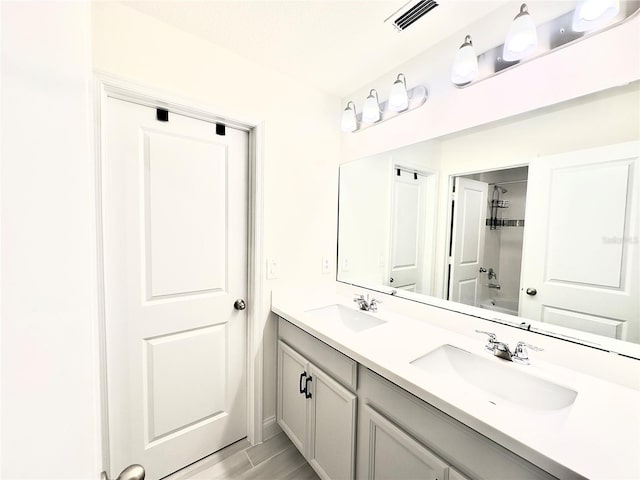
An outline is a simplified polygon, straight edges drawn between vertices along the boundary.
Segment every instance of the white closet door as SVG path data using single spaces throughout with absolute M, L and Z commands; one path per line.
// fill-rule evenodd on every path
M 426 214 L 426 177 L 418 174 L 416 179 L 413 173 L 397 168 L 394 171 L 400 170 L 400 175 L 393 174 L 394 184 L 392 202 L 389 283 L 391 287 L 413 291 L 422 291 L 422 284 L 424 257 L 424 245 Z
M 640 213 L 638 203 L 640 142 L 622 144 L 573 152 L 536 159 L 530 164 L 522 279 L 520 298 L 521 314 L 525 317 L 627 341 L 640 342 L 640 323 L 638 228 Z
M 247 294 L 247 231 L 248 133 L 227 127 L 225 136 L 217 135 L 215 124 L 171 113 L 168 122 L 157 121 L 156 109 L 109 97 L 104 117 L 102 181 L 103 230 L 110 453 L 112 477 L 132 462 L 144 465 L 149 479 L 161 478 L 239 439 L 246 436 L 246 311 L 234 310 L 234 301 Z

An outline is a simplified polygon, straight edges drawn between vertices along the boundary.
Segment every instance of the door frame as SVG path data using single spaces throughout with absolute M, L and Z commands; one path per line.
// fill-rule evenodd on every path
M 97 289 L 99 360 L 100 381 L 99 404 L 101 419 L 100 428 L 102 469 L 112 477 L 110 470 L 108 391 L 106 353 L 106 327 L 104 265 L 102 211 L 102 163 L 104 156 L 102 141 L 103 119 L 107 99 L 111 97 L 155 108 L 161 107 L 175 113 L 210 122 L 221 122 L 228 126 L 249 132 L 248 194 L 247 291 L 247 356 L 246 360 L 247 394 L 247 437 L 252 445 L 263 441 L 263 329 L 266 317 L 263 313 L 264 276 L 263 265 L 264 213 L 263 206 L 264 184 L 264 136 L 265 122 L 259 119 L 241 118 L 216 106 L 189 99 L 101 71 L 94 71 L 94 99 L 93 110 L 94 130 L 95 206 L 96 212 Z

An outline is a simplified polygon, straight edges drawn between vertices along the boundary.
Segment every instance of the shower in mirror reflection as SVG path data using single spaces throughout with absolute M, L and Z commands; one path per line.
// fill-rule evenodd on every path
M 477 245 L 479 252 L 477 273 L 466 278 L 458 278 L 454 267 L 451 273 L 448 299 L 491 310 L 514 315 L 518 315 L 526 198 L 528 167 L 520 167 L 509 169 L 483 172 L 459 177 L 459 185 L 473 182 L 473 188 L 482 188 L 486 194 L 486 208 L 478 220 L 477 227 L 471 224 L 462 226 L 461 220 L 471 214 L 464 209 L 473 208 L 473 203 L 458 202 L 458 207 L 454 207 L 454 222 L 465 237 L 458 242 L 452 241 L 451 257 L 453 262 L 468 263 L 471 259 L 468 253 L 455 251 L 456 247 L 472 250 L 469 245 Z M 457 198 L 461 200 L 462 193 L 457 189 Z M 456 216 L 460 219 L 456 223 Z

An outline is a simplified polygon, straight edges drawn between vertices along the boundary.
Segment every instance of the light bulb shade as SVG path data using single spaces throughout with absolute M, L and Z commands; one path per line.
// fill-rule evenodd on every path
M 398 112 L 406 110 L 409 106 L 409 102 L 408 93 L 406 87 L 405 79 L 403 74 L 399 74 L 397 79 L 392 86 L 388 102 L 389 110 Z
M 525 58 L 531 55 L 537 47 L 537 30 L 532 18 L 528 13 L 526 4 L 522 4 L 521 10 L 512 23 L 504 45 L 503 54 L 503 59 L 507 61 L 517 61 Z
M 619 0 L 584 0 L 575 8 L 573 18 L 572 29 L 577 32 L 583 32 L 592 30 L 601 27 L 618 14 L 620 10 L 620 5 Z
M 381 119 L 381 112 L 376 90 L 372 89 L 369 95 L 366 99 L 363 108 L 362 118 L 363 122 L 374 123 Z
M 457 52 L 452 69 L 451 80 L 456 85 L 465 85 L 473 81 L 478 76 L 478 60 L 473 46 L 471 41 L 471 37 L 467 36 L 464 43 Z
M 349 101 L 347 105 L 342 114 L 341 125 L 341 130 L 344 132 L 352 132 L 356 130 L 358 126 L 356 113 L 355 106 L 353 102 Z

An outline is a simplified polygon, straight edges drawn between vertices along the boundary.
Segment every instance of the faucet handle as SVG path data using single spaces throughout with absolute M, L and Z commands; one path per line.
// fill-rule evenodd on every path
M 527 349 L 529 348 L 534 351 L 543 351 L 544 349 L 528 343 L 522 341 L 518 341 L 515 348 L 512 359 L 518 363 L 525 364 L 529 364 L 529 358 Z
M 475 330 L 476 333 L 484 334 L 488 335 L 490 341 L 495 342 L 497 339 L 496 334 L 492 332 L 485 331 L 479 330 Z
M 498 343 L 497 338 L 495 333 L 486 331 L 478 330 L 474 330 L 478 333 L 484 334 L 488 336 L 487 343 L 485 346 L 486 350 L 492 353 L 494 353 L 495 345 Z
M 377 312 L 377 308 L 379 304 L 380 304 L 384 302 L 378 300 L 373 297 L 372 297 L 369 303 L 369 310 L 375 312 Z

